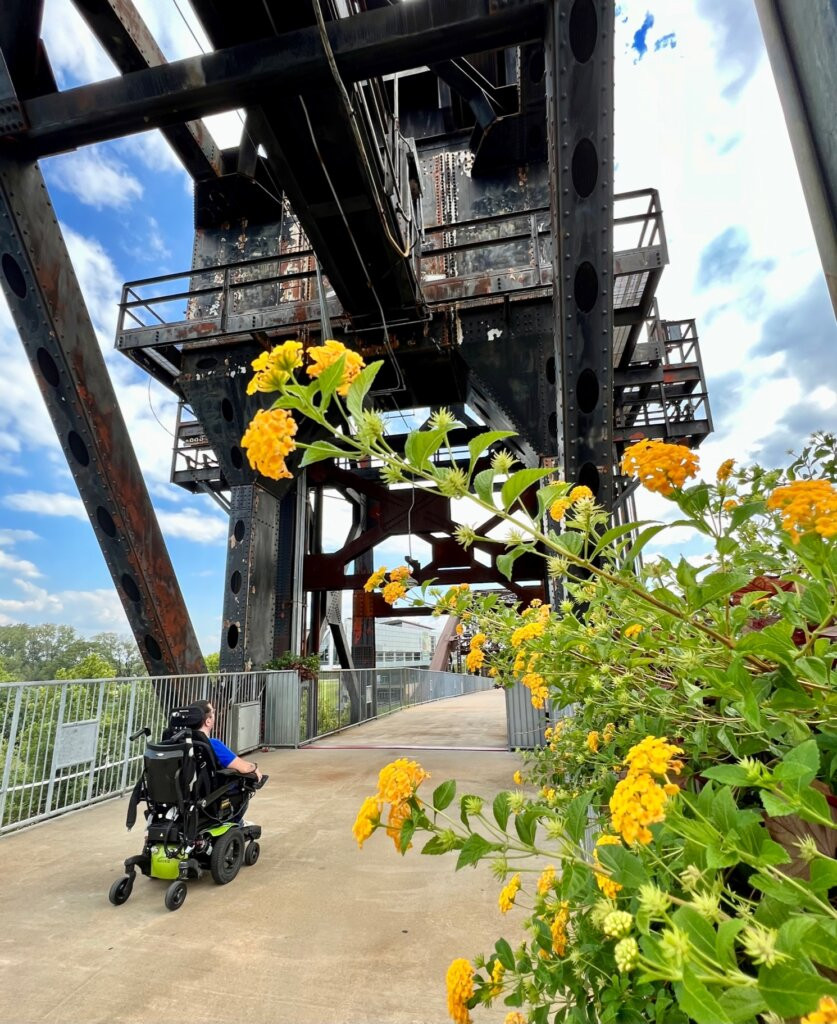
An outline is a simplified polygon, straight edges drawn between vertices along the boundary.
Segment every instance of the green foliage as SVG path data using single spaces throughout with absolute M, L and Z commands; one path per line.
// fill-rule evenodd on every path
M 320 669 L 320 655 L 314 654 L 303 656 L 297 655 L 290 652 L 285 652 L 263 665 L 263 669 L 284 670 L 298 670 L 302 679 L 315 679 Z
M 660 460 L 644 476 L 674 504 L 675 522 L 609 527 L 607 513 L 544 467 L 512 469 L 512 457 L 498 452 L 484 469 L 484 454 L 505 436 L 486 434 L 472 441 L 467 461 L 458 462 L 449 449 L 446 416 L 409 435 L 404 456 L 352 429 L 367 405 L 373 372 L 347 415 L 336 402 L 336 427 L 323 416 L 329 388 L 288 386 L 294 407 L 327 429 L 349 458 L 379 460 L 385 479 L 410 481 L 442 496 L 466 485 L 482 520 L 498 515 L 511 528 L 507 538 L 468 536 L 468 543 L 501 545 L 497 564 L 509 577 L 521 553 L 541 555 L 563 598 L 555 608 L 521 608 L 459 589 L 415 588 L 411 600 L 468 620 L 492 640 L 484 664 L 504 685 L 528 685 L 534 707 L 571 712 L 548 729 L 545 746 L 524 757 L 523 789 L 456 799 L 455 783 L 441 781 L 427 803 L 418 794 L 422 770 L 401 762 L 399 778 L 412 777 L 408 793 L 392 797 L 395 820 L 404 821 L 395 844 L 402 855 L 422 832 L 426 855 L 455 854 L 457 869 L 490 861 L 503 889 L 500 908 L 525 907 L 526 940 L 513 950 L 504 938 L 474 964 L 474 993 L 461 1012 L 501 999 L 536 1024 L 772 1024 L 809 1014 L 837 989 L 826 973 L 837 965 L 833 799 L 837 761 L 837 641 L 837 539 L 829 509 L 795 520 L 802 536 L 786 531 L 770 500 L 777 487 L 805 480 L 833 480 L 837 471 L 834 435 L 817 434 L 786 472 L 724 467 L 716 480 L 686 485 L 678 470 L 697 461 L 688 452 L 650 447 L 641 456 Z M 705 541 L 702 561 L 637 558 L 652 539 L 662 547 L 671 524 Z M 373 830 L 386 828 L 386 808 L 366 823 Z M 545 513 L 562 498 L 560 529 Z M 552 867 L 537 878 L 535 865 Z
M 102 633 L 86 638 L 71 626 L 47 624 L 32 626 L 25 624 L 0 625 L 0 655 L 6 672 L 17 680 L 34 681 L 68 677 L 58 673 L 71 671 L 88 656 L 96 655 L 108 663 L 118 677 L 144 675 L 146 671 L 134 640 L 114 633 Z

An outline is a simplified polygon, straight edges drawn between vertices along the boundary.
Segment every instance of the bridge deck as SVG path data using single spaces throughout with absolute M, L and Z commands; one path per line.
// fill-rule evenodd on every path
M 433 774 L 428 786 L 456 777 L 464 791 L 488 796 L 509 786 L 518 758 L 506 750 L 504 694 L 493 690 L 409 709 L 299 750 L 281 750 L 258 756 L 272 781 L 252 802 L 250 817 L 264 826 L 261 860 L 226 887 L 215 886 L 209 876 L 191 884 L 183 909 L 171 914 L 163 907 L 164 882 L 138 879 L 128 904 L 113 908 L 106 894 L 125 857 L 138 851 L 142 836 L 124 831 L 125 800 L 110 801 L 0 839 L 0 918 L 5 924 L 0 942 L 0 1022 L 151 1022 L 183 1017 L 197 1024 L 227 1019 L 245 1022 L 377 1022 L 439 1024 L 446 1021 L 444 974 L 451 959 L 489 951 L 501 933 L 514 945 L 523 919 L 504 920 L 495 905 L 498 886 L 485 865 L 455 873 L 453 859 L 422 858 L 414 848 L 402 861 L 387 838 L 378 834 L 359 852 L 349 830 L 363 798 L 374 791 L 378 769 L 403 748 Z M 502 1020 L 506 1007 L 479 1014 L 482 1021 Z

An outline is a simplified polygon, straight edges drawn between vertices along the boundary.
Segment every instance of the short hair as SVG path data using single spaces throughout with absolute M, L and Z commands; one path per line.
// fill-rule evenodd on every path
M 206 700 L 198 700 L 193 702 L 193 706 L 201 710 L 202 716 L 202 724 L 208 719 L 213 712 L 214 708 L 210 701 Z

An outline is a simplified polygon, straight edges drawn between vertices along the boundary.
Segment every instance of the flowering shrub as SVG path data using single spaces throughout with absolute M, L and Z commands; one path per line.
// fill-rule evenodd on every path
M 409 434 L 403 455 L 388 447 L 382 418 L 365 401 L 379 364 L 361 368 L 355 355 L 339 354 L 309 385 L 290 374 L 277 385 L 276 410 L 298 412 L 316 421 L 331 437 L 305 446 L 302 465 L 336 456 L 377 460 L 387 481 L 407 480 L 453 498 L 468 495 L 480 509 L 509 522 L 506 538 L 483 538 L 504 548 L 497 565 L 508 575 L 522 553 L 540 555 L 557 596 L 554 606 L 509 607 L 495 594 L 415 585 L 406 568 L 377 570 L 366 586 L 474 623 L 468 666 L 529 689 L 532 703 L 552 714 L 544 747 L 526 755 L 509 791 L 486 795 L 458 794 L 453 780 L 426 791 L 427 775 L 416 762 L 397 761 L 382 770 L 377 793 L 364 802 L 353 830 L 360 845 L 382 828 L 403 855 L 422 833 L 424 855 L 453 854 L 458 869 L 488 860 L 498 882 L 498 912 L 524 915 L 528 938 L 514 949 L 502 937 L 484 956 L 453 961 L 447 975 L 448 1009 L 456 1024 L 467 1024 L 474 1009 L 501 1000 L 510 1008 L 506 1024 L 653 1022 L 657 1024 L 739 1024 L 837 1021 L 837 932 L 834 794 L 837 632 L 837 500 L 833 438 L 822 434 L 785 473 L 738 469 L 727 459 L 713 481 L 700 481 L 697 455 L 681 446 L 642 441 L 625 452 L 623 469 L 674 503 L 675 521 L 703 536 L 710 551 L 699 563 L 658 558 L 642 566 L 640 553 L 666 526 L 645 522 L 611 527 L 588 489 L 552 479 L 552 470 L 517 468 L 507 451 L 485 456 L 510 434 L 490 430 L 470 440 L 468 462 L 440 467 L 433 460 L 456 423 L 444 409 L 435 413 L 426 429 Z M 477 538 L 465 524 L 456 535 L 465 547 Z M 538 484 L 536 513 L 521 498 Z

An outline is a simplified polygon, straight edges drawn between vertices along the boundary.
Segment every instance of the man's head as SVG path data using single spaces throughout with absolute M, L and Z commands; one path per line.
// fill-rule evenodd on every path
M 208 735 L 211 733 L 215 723 L 215 709 L 211 702 L 204 700 L 194 701 L 194 706 L 200 709 L 203 719 L 199 729 Z

